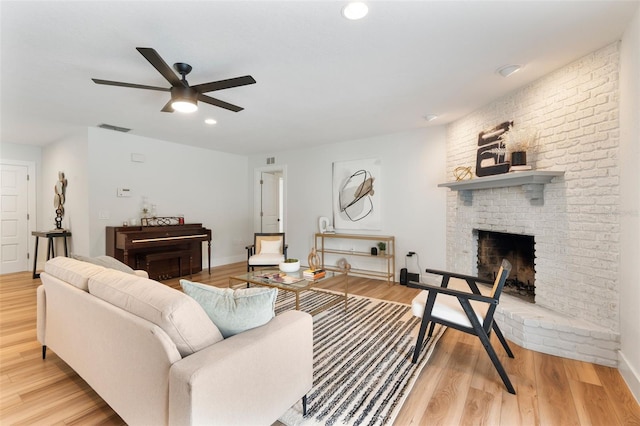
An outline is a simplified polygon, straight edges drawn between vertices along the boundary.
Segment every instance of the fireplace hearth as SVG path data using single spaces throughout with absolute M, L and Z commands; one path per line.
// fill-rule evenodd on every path
M 534 237 L 529 235 L 515 234 L 481 230 L 474 230 L 477 235 L 477 261 L 478 277 L 493 281 L 503 259 L 507 259 L 512 265 L 512 270 L 506 282 L 503 292 L 531 303 L 535 303 L 535 260 Z

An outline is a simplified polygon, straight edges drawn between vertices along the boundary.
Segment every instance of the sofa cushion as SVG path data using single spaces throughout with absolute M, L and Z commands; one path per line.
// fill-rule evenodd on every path
M 88 291 L 88 282 L 89 278 L 105 270 L 104 267 L 70 258 L 61 256 L 48 260 L 45 264 L 44 271 L 48 274 L 68 283 L 84 291 Z
M 93 295 L 157 325 L 164 330 L 173 341 L 183 358 L 223 339 L 220 332 L 198 303 L 188 296 L 179 291 L 152 280 L 113 270 L 105 269 L 89 279 L 89 292 Z
M 113 269 L 132 274 L 134 273 L 134 269 L 114 258 L 110 256 L 104 256 L 90 257 L 74 254 L 72 254 L 71 257 L 78 260 L 85 262 L 90 263 L 108 268 Z
M 202 306 L 209 317 L 218 327 L 225 338 L 268 323 L 275 316 L 274 311 L 277 289 L 264 288 L 232 289 L 224 289 L 180 279 L 181 285 L 185 293 L 193 298 Z

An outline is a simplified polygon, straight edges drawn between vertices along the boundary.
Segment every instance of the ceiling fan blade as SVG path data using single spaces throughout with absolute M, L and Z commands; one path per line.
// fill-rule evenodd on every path
M 175 73 L 171 68 L 160 56 L 153 48 L 144 48 L 138 47 L 136 48 L 163 77 L 173 86 L 177 86 L 184 85 L 182 81 Z
M 198 100 L 222 108 L 235 112 L 242 111 L 244 108 L 216 99 L 202 94 L 198 94 Z
M 166 112 L 173 113 L 174 111 L 171 105 L 173 101 L 174 100 L 169 100 L 161 110 L 162 112 Z
M 256 83 L 255 79 L 251 75 L 245 76 L 201 84 L 190 86 L 200 93 L 204 93 L 214 91 L 230 88 L 252 84 Z
M 93 82 L 97 84 L 107 85 L 141 89 L 153 90 L 166 92 L 170 91 L 170 88 L 166 88 L 136 84 L 104 80 L 92 78 Z

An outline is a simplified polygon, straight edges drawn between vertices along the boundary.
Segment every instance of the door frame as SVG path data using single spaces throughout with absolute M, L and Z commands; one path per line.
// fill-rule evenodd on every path
M 35 254 L 31 249 L 31 238 L 32 232 L 36 230 L 37 220 L 37 213 L 36 183 L 37 179 L 36 172 L 36 163 L 31 161 L 25 161 L 6 159 L 0 158 L 0 165 L 22 166 L 27 167 L 27 173 L 29 177 L 27 185 L 27 212 L 29 216 L 27 223 L 27 253 L 28 257 L 27 262 L 27 267 L 26 271 L 30 270 L 29 264 L 32 264 Z
M 286 165 L 273 165 L 271 166 L 260 167 L 254 169 L 253 196 L 253 226 L 254 232 L 260 232 L 261 223 L 260 219 L 261 201 L 261 191 L 260 182 L 262 173 L 267 172 L 269 173 L 278 172 L 282 173 L 283 185 L 282 198 L 281 202 L 283 207 L 282 212 L 282 223 L 283 221 L 282 229 L 286 234 L 287 222 L 287 169 Z

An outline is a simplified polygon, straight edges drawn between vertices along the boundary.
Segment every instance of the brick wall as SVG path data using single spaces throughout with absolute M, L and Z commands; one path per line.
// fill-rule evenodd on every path
M 599 325 L 614 332 L 619 330 L 618 318 L 619 200 L 618 146 L 619 142 L 618 105 L 619 44 L 615 43 L 592 53 L 500 99 L 449 125 L 447 137 L 447 180 L 453 180 L 453 169 L 461 165 L 474 167 L 478 132 L 512 119 L 516 127 L 534 127 L 541 132 L 535 151 L 528 153 L 528 163 L 538 170 L 563 170 L 566 174 L 544 187 L 544 205 L 532 205 L 524 196 L 521 187 L 500 188 L 474 191 L 472 205 L 464 205 L 457 192 L 449 191 L 447 202 L 447 261 L 449 269 L 465 273 L 476 274 L 476 243 L 473 229 L 479 229 L 535 235 L 536 269 L 536 305 Z

